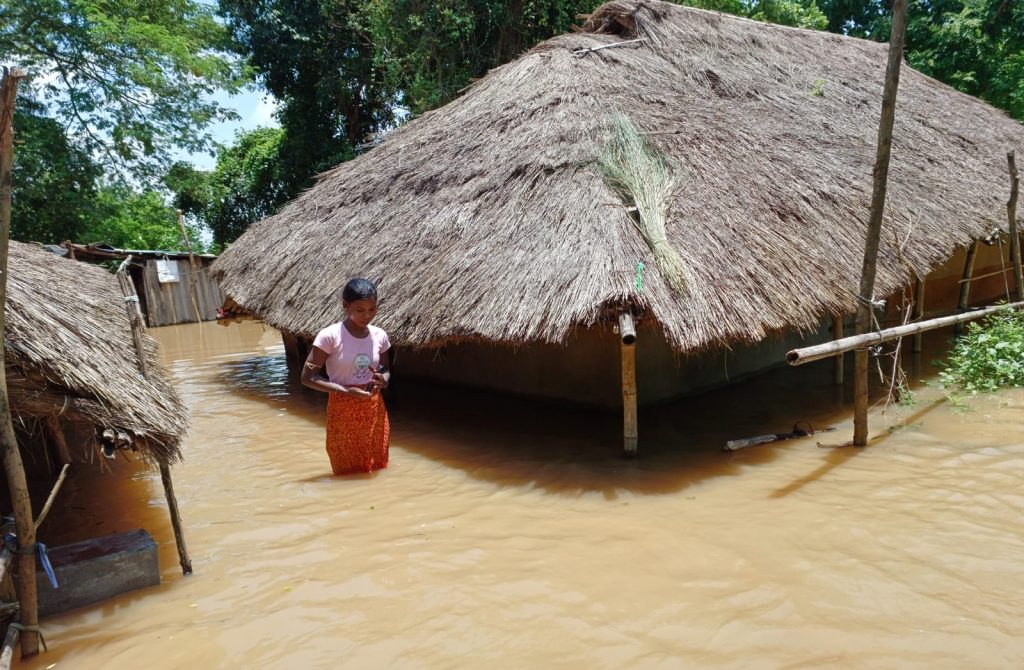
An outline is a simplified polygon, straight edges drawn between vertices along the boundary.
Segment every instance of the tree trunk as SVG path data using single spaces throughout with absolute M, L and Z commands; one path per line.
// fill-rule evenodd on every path
M 18 69 L 5 69 L 0 88 L 0 446 L 14 514 L 18 546 L 18 570 L 17 589 L 20 606 L 20 620 L 26 628 L 21 638 L 22 657 L 37 655 L 39 645 L 37 596 L 35 576 L 36 554 L 35 528 L 24 467 L 12 423 L 6 379 L 4 340 L 6 325 L 6 298 L 13 164 L 13 122 L 14 106 L 19 80 L 25 75 Z
M 873 192 L 866 237 L 859 293 L 860 299 L 858 308 L 855 334 L 862 335 L 871 330 L 873 318 L 872 311 L 873 292 L 877 271 L 877 260 L 887 187 L 887 182 L 894 122 L 895 106 L 902 58 L 906 17 L 906 0 L 894 0 L 892 26 L 878 137 L 875 165 L 873 172 Z M 867 444 L 868 378 L 868 351 L 864 349 L 855 350 L 854 391 L 854 445 L 863 446 Z

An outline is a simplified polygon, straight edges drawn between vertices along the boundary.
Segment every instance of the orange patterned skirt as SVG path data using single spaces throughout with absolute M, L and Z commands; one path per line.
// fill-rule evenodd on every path
M 369 398 L 356 397 L 338 393 L 330 393 L 327 411 L 326 448 L 334 475 L 369 472 L 387 467 L 388 462 L 390 425 L 386 408 L 381 394 L 376 392 Z

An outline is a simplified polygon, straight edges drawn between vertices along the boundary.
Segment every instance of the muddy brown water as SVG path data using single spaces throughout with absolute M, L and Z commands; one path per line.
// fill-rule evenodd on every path
M 1017 668 L 1024 667 L 1024 515 L 1024 392 L 1006 392 L 974 402 L 973 411 L 956 412 L 935 388 L 921 387 L 915 407 L 872 414 L 873 445 L 861 450 L 817 448 L 849 438 L 851 416 L 832 386 L 828 363 L 778 371 L 641 414 L 641 459 L 623 460 L 618 416 L 405 382 L 394 399 L 391 468 L 376 475 L 332 479 L 323 447 L 323 400 L 289 383 L 277 332 L 252 322 L 225 327 L 209 324 L 154 329 L 168 366 L 194 415 L 185 448 L 186 462 L 173 470 L 196 574 L 181 577 L 157 473 L 119 459 L 110 475 L 92 469 L 68 483 L 53 527 L 74 525 L 73 530 L 45 537 L 51 544 L 143 526 L 159 540 L 163 585 L 43 622 L 51 650 L 22 667 L 91 668 Z M 839 431 L 726 454 L 719 449 L 729 439 L 785 430 L 798 418 Z

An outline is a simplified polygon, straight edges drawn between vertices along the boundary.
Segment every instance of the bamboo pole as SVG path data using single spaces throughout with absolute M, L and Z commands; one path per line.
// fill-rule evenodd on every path
M 843 385 L 844 381 L 844 356 L 837 356 L 834 358 L 833 377 L 833 381 L 835 385 Z M 832 332 L 833 340 L 837 340 L 843 338 L 844 334 L 844 318 L 841 316 L 832 316 Z
M 959 312 L 965 312 L 968 306 L 969 300 L 970 285 L 972 278 L 975 261 L 981 244 L 981 240 L 974 240 L 970 247 L 968 248 L 964 264 L 963 277 L 960 281 L 961 286 L 958 307 Z M 958 335 L 962 329 L 962 324 L 957 324 L 954 331 Z
M 131 259 L 130 255 L 121 264 L 116 274 L 124 296 L 138 357 L 138 366 L 143 377 L 148 378 L 148 371 L 143 336 L 145 325 L 138 304 L 138 298 L 131 280 L 127 275 L 126 269 Z M 183 527 L 175 494 L 169 466 L 164 460 L 159 460 L 159 466 L 164 490 L 183 574 L 187 575 L 192 573 L 191 561 L 185 543 Z
M 38 621 L 38 608 L 35 576 L 36 558 L 36 542 L 31 503 L 23 463 L 12 424 L 3 354 L 3 339 L 6 327 L 6 299 L 13 164 L 13 116 L 18 83 L 25 73 L 17 68 L 9 69 L 5 67 L 0 92 L 0 447 L 14 514 L 18 546 L 18 570 L 17 589 L 22 620 L 33 632 L 21 637 L 22 657 L 38 654 L 39 638 L 36 628 Z
M 786 358 L 788 365 L 797 366 L 841 354 L 851 350 L 862 349 L 906 336 L 977 319 L 997 312 L 1004 309 L 1018 309 L 1024 306 L 1024 301 L 978 309 L 971 312 L 935 318 L 859 335 L 852 336 L 821 344 L 788 351 Z
M 197 323 L 202 323 L 203 319 L 198 306 L 197 291 L 197 271 L 192 246 L 183 221 L 183 213 L 181 209 L 176 210 L 178 224 L 182 234 L 189 255 L 190 273 L 191 278 L 190 293 Z
M 1024 300 L 1024 276 L 1022 270 L 1021 247 L 1016 212 L 1019 179 L 1015 161 L 1015 153 L 1011 150 L 1007 155 L 1008 165 L 1011 182 L 1011 193 L 1007 205 L 1007 210 L 1011 252 L 1011 259 L 1013 264 L 1016 296 L 1017 301 Z
M 637 454 L 638 444 L 637 396 L 635 365 L 635 327 L 631 314 L 622 311 L 619 316 L 619 330 L 621 338 L 622 389 L 623 403 L 624 428 L 623 433 L 625 454 L 630 457 Z
M 915 322 L 919 321 L 924 317 L 925 294 L 925 279 L 918 277 L 915 284 L 915 289 L 913 313 L 913 318 Z M 912 353 L 920 353 L 922 350 L 922 331 L 914 335 L 912 347 Z
M 873 173 L 873 192 L 866 237 L 859 293 L 860 298 L 855 331 L 859 336 L 868 333 L 872 326 L 872 301 L 877 268 L 877 259 L 886 194 L 896 101 L 902 57 L 906 17 L 906 0 L 894 0 L 892 26 L 878 135 L 876 158 Z M 867 420 L 868 402 L 868 350 L 858 348 L 855 352 L 854 391 L 854 428 L 853 445 L 866 446 L 868 434 Z
M 161 478 L 167 501 L 181 567 L 184 575 L 192 574 L 192 566 L 185 542 L 183 527 L 174 489 L 169 466 L 165 461 L 160 461 L 160 468 Z

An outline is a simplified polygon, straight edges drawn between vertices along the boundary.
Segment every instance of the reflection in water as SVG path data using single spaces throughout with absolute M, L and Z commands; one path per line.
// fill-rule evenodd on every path
M 323 445 L 324 398 L 289 380 L 275 331 L 247 322 L 225 329 L 209 323 L 156 329 L 168 366 L 193 412 L 193 426 L 175 479 L 196 574 L 181 578 L 154 473 L 120 463 L 133 478 L 102 476 L 80 479 L 66 502 L 106 495 L 111 514 L 80 521 L 80 530 L 101 521 L 93 535 L 143 525 L 160 540 L 164 585 L 45 622 L 54 649 L 26 667 L 136 667 L 557 668 L 1018 668 L 1024 660 L 1022 606 L 1015 590 L 1023 554 L 1024 392 L 1014 391 L 978 401 L 975 412 L 956 413 L 926 386 L 916 407 L 872 415 L 875 440 L 867 449 L 816 448 L 850 438 L 851 418 L 831 384 L 829 364 L 777 370 L 726 389 L 641 412 L 641 458 L 622 458 L 619 416 L 401 380 L 390 400 L 394 429 L 390 469 L 365 477 L 332 478 Z M 719 451 L 726 440 L 789 429 L 797 419 L 838 431 L 726 454 Z

